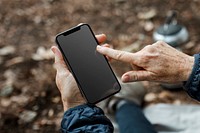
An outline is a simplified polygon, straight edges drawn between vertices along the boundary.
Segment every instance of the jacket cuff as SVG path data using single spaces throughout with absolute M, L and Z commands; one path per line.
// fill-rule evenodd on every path
M 71 108 L 65 112 L 61 123 L 61 129 L 62 133 L 73 132 L 83 132 L 81 131 L 88 132 L 109 132 L 113 131 L 113 126 L 109 119 L 105 116 L 103 110 L 95 105 L 83 104 L 84 105 L 80 105 L 73 108 Z
M 184 82 L 184 88 L 191 97 L 199 101 L 200 101 L 200 54 L 196 54 L 194 55 L 195 61 L 194 65 L 192 71 L 192 72 L 188 80 L 189 81 Z

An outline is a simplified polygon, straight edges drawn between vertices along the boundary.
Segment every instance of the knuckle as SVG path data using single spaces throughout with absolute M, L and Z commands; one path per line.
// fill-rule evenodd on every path
M 158 46 L 162 46 L 166 44 L 164 41 L 160 40 L 161 41 L 158 41 L 153 45 Z
M 144 66 L 145 66 L 159 57 L 160 55 L 159 50 L 158 52 L 155 48 L 153 51 L 154 52 L 145 52 L 140 55 L 139 62 L 141 64 Z
M 148 53 L 152 53 L 156 50 L 155 49 L 153 45 L 148 45 L 145 47 L 145 51 Z
M 142 54 L 140 59 L 140 63 L 145 64 L 147 64 L 149 60 L 149 56 L 146 54 Z
M 135 73 L 134 78 L 136 81 L 140 79 L 139 78 L 138 74 L 136 74 Z
M 120 51 L 122 52 L 118 52 L 116 55 L 116 58 L 119 59 L 123 58 L 123 57 L 125 53 L 124 51 Z
M 150 74 L 152 75 L 148 76 L 148 80 L 153 81 L 160 81 L 157 79 L 161 79 L 163 77 L 159 77 L 155 74 Z
M 139 77 L 137 73 L 130 75 L 131 79 L 134 81 L 140 80 L 139 79 Z
M 147 45 L 143 48 L 146 50 L 148 50 L 151 46 L 152 45 Z
M 60 79 L 64 78 L 62 77 L 67 77 L 68 76 L 66 72 L 61 71 L 57 71 L 57 72 L 56 76 Z
M 150 45 L 146 46 L 146 50 L 144 51 L 142 55 L 143 59 L 143 60 L 147 60 L 151 58 L 153 58 L 159 56 L 160 52 L 160 48 L 159 50 L 158 46 L 155 45 L 161 45 L 159 44 L 152 44 L 154 45 Z

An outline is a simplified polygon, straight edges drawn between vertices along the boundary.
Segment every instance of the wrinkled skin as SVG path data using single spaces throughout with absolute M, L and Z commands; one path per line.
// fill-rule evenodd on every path
M 123 51 L 116 50 L 109 48 L 98 46 L 97 45 L 97 50 L 98 52 L 116 60 L 128 63 L 130 63 L 133 69 L 133 70 L 127 72 L 122 75 L 122 80 L 123 82 L 144 81 L 144 80 L 149 81 L 165 82 L 169 83 L 173 83 L 187 80 L 192 70 L 194 62 L 194 57 L 185 54 L 181 52 L 170 46 L 164 42 L 160 41 L 159 41 L 151 45 L 148 45 L 141 50 L 135 53 L 131 53 Z
M 194 57 L 185 54 L 181 52 L 170 46 L 164 42 L 159 41 L 151 45 L 146 46 L 141 50 L 135 53 L 131 53 L 112 49 L 107 43 L 101 46 L 97 46 L 97 51 L 102 54 L 106 56 L 109 60 L 113 59 L 127 63 L 131 64 L 133 70 L 127 72 L 122 75 L 122 82 L 146 81 L 152 81 L 172 83 L 183 81 L 187 80 L 192 70 L 194 63 Z M 55 56 L 55 67 L 57 71 L 56 76 L 56 83 L 59 90 L 60 91 L 64 109 L 64 112 L 70 108 L 86 103 L 86 100 L 82 96 L 74 79 L 74 78 L 68 69 L 63 59 L 62 55 L 60 51 L 56 46 L 52 46 L 51 50 L 52 50 Z M 106 36 L 104 34 L 100 35 L 95 36 L 101 45 L 106 39 Z

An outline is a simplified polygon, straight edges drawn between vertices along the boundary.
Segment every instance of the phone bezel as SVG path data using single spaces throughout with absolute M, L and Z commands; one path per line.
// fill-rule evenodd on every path
M 82 26 L 87 26 L 90 30 L 90 31 L 94 38 L 97 44 L 98 45 L 99 45 L 98 41 L 95 36 L 95 35 L 92 30 L 90 26 L 89 25 L 84 23 L 85 24 L 81 24 L 71 28 L 56 35 L 55 41 L 63 56 L 63 58 L 65 62 L 73 76 L 74 77 L 79 89 L 82 94 L 82 96 L 86 99 L 89 104 L 95 104 L 113 95 L 117 93 L 121 90 L 121 86 L 111 67 L 106 57 L 103 55 L 111 71 L 114 76 L 117 83 L 119 87 L 119 90 L 118 90 L 111 94 L 100 99 L 97 99 L 97 100 L 93 102 L 89 100 L 85 94 L 83 89 L 82 89 L 81 85 L 78 80 L 70 65 L 69 60 L 68 62 L 67 58 L 64 53 L 59 43 L 58 44 L 58 40 L 57 38 L 62 35 L 66 36 L 77 31 L 81 29 Z

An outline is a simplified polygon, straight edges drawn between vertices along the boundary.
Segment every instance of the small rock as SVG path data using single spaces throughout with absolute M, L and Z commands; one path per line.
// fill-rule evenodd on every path
M 22 112 L 19 116 L 20 119 L 19 120 L 20 123 L 28 123 L 33 121 L 37 115 L 37 113 L 33 111 L 26 110 Z
M 35 16 L 33 20 L 35 24 L 39 24 L 42 20 L 41 16 Z
M 7 98 L 1 98 L 1 99 L 0 103 L 2 107 L 7 107 L 11 105 L 11 100 Z
M 138 40 L 142 41 L 146 39 L 146 35 L 144 34 L 139 34 L 138 36 Z
M 181 105 L 181 101 L 178 99 L 177 99 L 172 103 L 176 105 Z
M 191 41 L 189 42 L 184 46 L 186 49 L 190 49 L 194 47 L 196 45 L 195 42 Z
M 32 110 L 36 111 L 39 110 L 39 106 L 37 105 L 36 105 L 32 107 Z
M 60 98 L 59 96 L 55 96 L 57 97 L 54 97 L 50 100 L 54 103 L 59 103 L 61 99 Z
M 150 30 L 151 32 L 154 28 L 154 24 L 150 21 L 146 21 L 148 22 L 145 22 L 144 26 L 144 30 L 149 32 Z
M 157 15 L 157 11 L 154 9 L 150 9 L 150 10 L 146 12 L 141 12 L 137 14 L 139 15 L 137 15 L 139 19 L 142 19 L 147 20 L 152 18 L 156 16 Z
M 51 117 L 54 115 L 54 110 L 52 109 L 51 108 L 48 112 L 48 116 Z
M 46 92 L 44 91 L 42 91 L 40 95 L 42 97 L 46 97 Z
M 39 130 L 40 128 L 39 124 L 33 124 L 32 129 L 35 130 Z
M 4 76 L 6 79 L 6 80 L 5 84 L 8 85 L 12 85 L 14 81 L 16 81 L 17 74 L 16 76 L 16 74 L 13 70 L 9 69 L 4 72 Z
M 40 125 L 52 125 L 53 123 L 53 121 L 52 120 L 44 119 L 43 119 L 40 121 Z
M 167 91 L 162 91 L 162 92 L 158 94 L 158 98 L 163 99 L 170 98 L 171 97 L 171 93 Z
M 155 100 L 156 100 L 157 96 L 155 93 L 149 93 L 145 95 L 144 100 L 147 102 L 151 102 Z
M 17 103 L 19 105 L 23 106 L 27 104 L 29 102 L 30 96 L 20 95 L 16 95 L 18 96 L 13 96 L 10 98 L 12 102 Z
M 12 85 L 7 85 L 3 87 L 0 91 L 0 96 L 4 96 L 5 97 L 10 95 L 13 91 L 14 90 Z
M 15 53 L 15 49 L 16 51 L 15 47 L 11 46 L 6 46 L 0 49 L 0 55 L 3 56 Z

